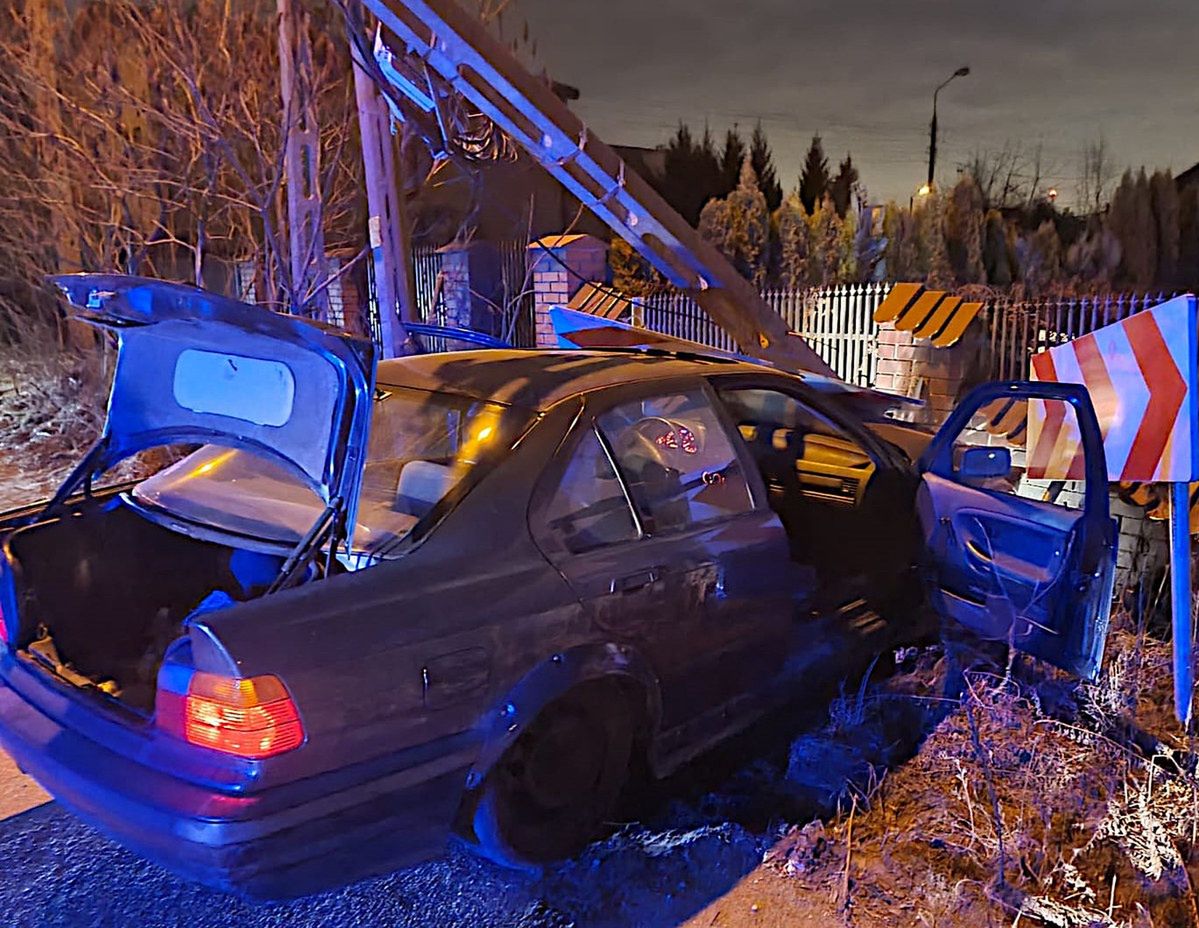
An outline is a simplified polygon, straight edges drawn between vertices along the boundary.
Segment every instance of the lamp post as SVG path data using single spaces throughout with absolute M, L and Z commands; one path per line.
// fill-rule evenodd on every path
M 931 191 L 934 185 L 934 179 L 937 145 L 937 98 L 940 91 L 957 77 L 963 77 L 969 75 L 970 69 L 967 65 L 959 68 L 935 89 L 933 97 L 933 111 L 930 126 L 930 141 L 927 182 L 926 186 Z

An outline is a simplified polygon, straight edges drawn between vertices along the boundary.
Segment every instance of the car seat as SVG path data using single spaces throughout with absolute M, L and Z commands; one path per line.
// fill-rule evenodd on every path
M 450 466 L 423 460 L 415 460 L 407 463 L 401 471 L 397 486 L 394 510 L 400 513 L 414 516 L 420 518 L 427 514 L 439 500 L 447 494 L 454 485 L 453 471 Z

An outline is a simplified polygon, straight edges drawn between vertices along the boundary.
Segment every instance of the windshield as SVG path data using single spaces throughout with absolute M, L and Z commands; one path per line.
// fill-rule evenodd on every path
M 460 483 L 492 463 L 514 441 L 529 415 L 505 406 L 446 394 L 381 386 L 374 408 L 352 548 L 358 553 L 375 554 L 402 538 Z M 207 445 L 138 485 L 132 493 L 136 500 L 194 523 L 267 540 L 295 544 L 301 540 L 325 508 L 322 500 L 296 475 L 281 464 L 250 452 Z

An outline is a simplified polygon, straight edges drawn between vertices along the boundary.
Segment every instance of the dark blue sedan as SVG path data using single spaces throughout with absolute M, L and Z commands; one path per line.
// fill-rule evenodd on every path
M 455 828 L 493 860 L 524 868 L 573 854 L 600 832 L 634 771 L 661 777 L 748 724 L 769 707 L 846 673 L 864 645 L 879 650 L 908 636 L 925 594 L 942 614 L 1088 676 L 1099 664 L 1110 596 L 1112 535 L 1099 430 L 1084 390 L 1060 386 L 995 383 L 970 396 L 935 439 L 873 416 L 877 397 L 734 360 L 629 352 L 473 351 L 374 362 L 368 341 L 182 287 L 124 278 L 69 277 L 59 283 L 79 315 L 112 333 L 121 345 L 104 435 L 52 500 L 9 514 L 0 525 L 0 744 L 59 800 L 117 840 L 169 868 L 210 885 L 265 897 L 300 895 L 439 854 Z M 1074 509 L 1011 492 L 1026 454 L 1012 434 L 988 427 L 1030 401 L 1069 410 L 1086 485 Z M 183 449 L 178 462 L 135 484 L 105 485 L 102 476 L 124 458 L 161 445 Z

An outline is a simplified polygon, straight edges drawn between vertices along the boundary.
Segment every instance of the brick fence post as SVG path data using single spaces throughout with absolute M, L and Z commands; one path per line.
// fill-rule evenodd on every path
M 935 348 L 929 341 L 916 339 L 910 332 L 898 330 L 891 324 L 882 324 L 877 340 L 878 364 L 874 387 L 878 389 L 924 400 L 926 404 L 924 408 L 904 415 L 924 424 L 937 425 L 943 421 L 955 404 L 965 373 L 965 354 L 969 349 L 961 343 L 949 348 Z
M 606 282 L 608 277 L 607 244 L 594 236 L 580 234 L 543 237 L 529 245 L 529 262 L 534 293 L 534 312 L 537 347 L 557 347 L 549 315 L 550 308 L 556 305 L 565 305 L 585 282 Z

